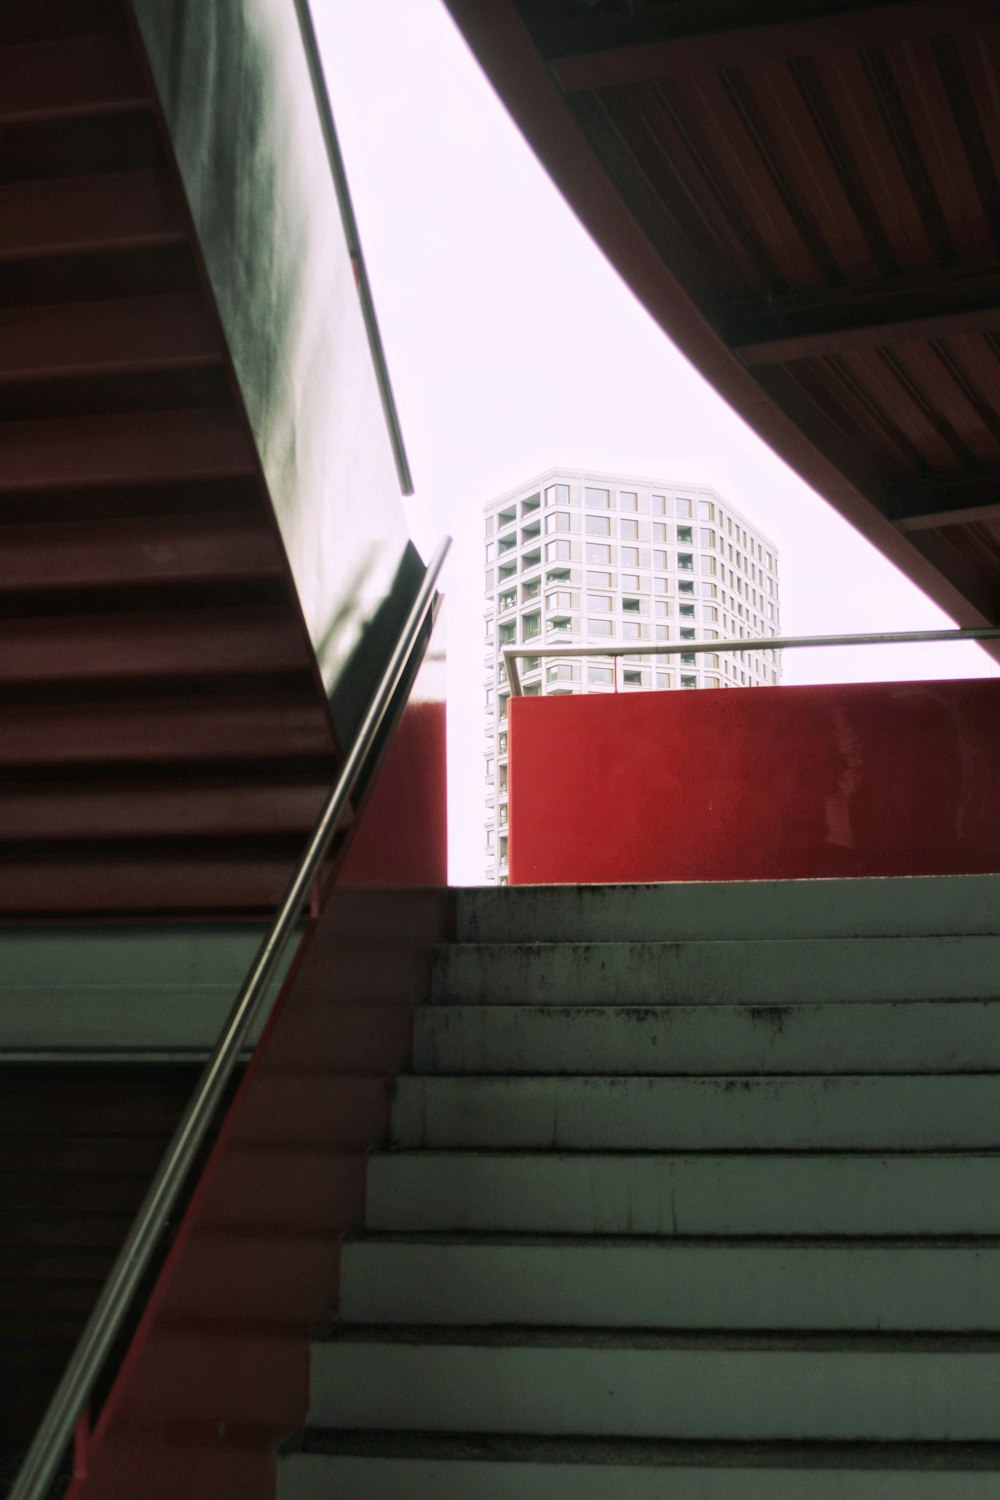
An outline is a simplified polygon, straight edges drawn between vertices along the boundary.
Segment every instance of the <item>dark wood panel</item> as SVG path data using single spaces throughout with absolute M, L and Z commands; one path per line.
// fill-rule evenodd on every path
M 0 311 L 0 382 L 44 378 L 53 379 L 69 374 L 144 371 L 221 362 L 225 351 L 217 325 L 201 298 L 192 294 L 142 298 L 120 298 L 50 306 L 13 308 Z
M 139 171 L 96 176 L 20 182 L 0 185 L 0 260 L 87 251 L 107 251 L 138 247 L 155 247 L 185 241 L 187 226 L 171 182 L 162 171 Z
M 125 35 L 105 34 L 94 36 L 58 37 L 42 42 L 36 41 L 0 47 L 0 127 L 14 121 L 72 115 L 82 112 L 118 110 L 143 101 L 146 91 L 130 41 Z

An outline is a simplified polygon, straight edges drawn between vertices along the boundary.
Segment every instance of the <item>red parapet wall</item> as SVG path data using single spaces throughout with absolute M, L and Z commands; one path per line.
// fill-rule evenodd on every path
M 431 945 L 446 935 L 445 708 L 440 701 L 410 701 L 360 814 L 350 847 L 311 919 L 268 1026 L 249 1064 L 106 1401 L 77 1428 L 77 1469 L 68 1500 L 275 1500 L 275 1444 L 304 1424 L 308 1415 L 310 1330 L 337 1314 L 341 1236 L 364 1221 L 367 1153 L 387 1139 L 391 1081 L 409 1063 L 413 1005 L 429 993 Z
M 1000 872 L 1000 680 L 961 680 L 514 699 L 510 718 L 510 879 L 512 884 L 764 879 Z

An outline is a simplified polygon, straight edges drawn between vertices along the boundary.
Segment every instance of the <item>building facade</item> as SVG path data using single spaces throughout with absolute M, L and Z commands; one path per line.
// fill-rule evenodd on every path
M 538 643 L 538 653 L 519 662 L 524 695 L 761 686 L 779 682 L 780 664 L 776 651 L 687 653 L 661 658 L 641 655 L 642 646 L 689 641 L 749 639 L 780 634 L 778 555 L 775 545 L 711 487 L 554 468 L 490 502 L 485 509 L 486 879 L 504 884 L 507 877 L 507 676 L 502 654 L 504 646 Z M 572 644 L 620 645 L 636 641 L 637 655 L 562 660 L 545 657 L 545 646 Z

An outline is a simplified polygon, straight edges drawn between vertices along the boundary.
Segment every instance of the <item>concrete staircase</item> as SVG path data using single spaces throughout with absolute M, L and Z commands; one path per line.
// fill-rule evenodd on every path
M 280 1500 L 431 1500 L 996 1500 L 1000 1470 L 1000 878 L 466 891 L 457 894 L 457 941 L 438 952 L 432 1003 L 418 1013 L 413 1073 L 399 1080 L 389 1148 L 370 1159 L 367 1228 L 343 1247 L 341 1320 L 314 1339 L 310 1429 L 289 1445 L 279 1464 Z

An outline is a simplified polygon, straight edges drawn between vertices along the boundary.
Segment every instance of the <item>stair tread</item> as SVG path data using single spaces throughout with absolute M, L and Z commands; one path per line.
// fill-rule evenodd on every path
M 615 1437 L 518 1435 L 407 1431 L 359 1430 L 310 1427 L 283 1444 L 279 1455 L 312 1454 L 483 1460 L 493 1462 L 579 1463 L 624 1465 L 797 1467 L 810 1468 L 923 1468 L 928 1466 L 991 1470 L 1000 1467 L 1000 1444 L 985 1442 L 930 1443 L 739 1441 L 728 1442 Z
M 748 1351 L 783 1353 L 821 1353 L 837 1351 L 860 1353 L 910 1353 L 932 1355 L 947 1353 L 1000 1354 L 1000 1332 L 911 1332 L 782 1330 L 778 1332 L 704 1329 L 680 1330 L 539 1325 L 523 1327 L 481 1325 L 342 1323 L 336 1322 L 313 1330 L 313 1348 L 337 1344 L 382 1345 L 398 1347 L 445 1346 L 505 1349 L 546 1349 Z

